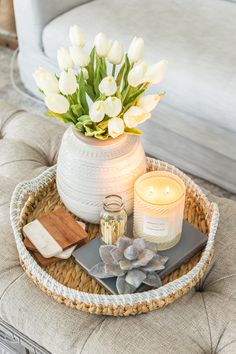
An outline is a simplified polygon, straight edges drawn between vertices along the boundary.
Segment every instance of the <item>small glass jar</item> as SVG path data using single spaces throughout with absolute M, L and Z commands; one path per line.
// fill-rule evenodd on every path
M 118 238 L 126 233 L 127 225 L 127 214 L 125 210 L 123 202 L 121 197 L 117 195 L 108 195 L 104 200 L 103 205 L 103 209 L 100 216 L 100 224 L 102 239 L 106 244 L 115 244 Z

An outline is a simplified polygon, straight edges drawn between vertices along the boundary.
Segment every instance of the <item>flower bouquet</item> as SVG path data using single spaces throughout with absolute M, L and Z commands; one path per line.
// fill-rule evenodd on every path
M 102 32 L 96 35 L 93 47 L 89 55 L 84 48 L 86 42 L 84 33 L 75 25 L 70 28 L 69 35 L 72 45 L 69 49 L 61 48 L 56 53 L 61 74 L 57 75 L 40 68 L 36 70 L 33 75 L 40 92 L 45 95 L 45 102 L 48 109 L 46 115 L 54 117 L 72 125 L 81 133 L 87 136 L 105 140 L 110 137 L 115 138 L 123 134 L 134 134 L 139 135 L 143 132 L 136 126 L 150 118 L 151 113 L 165 93 L 144 95 L 149 85 L 158 84 L 163 78 L 167 70 L 167 61 L 163 60 L 149 67 L 143 59 L 144 55 L 144 42 L 142 38 L 134 37 L 128 49 L 128 53 L 124 54 L 122 45 L 116 40 L 112 42 Z

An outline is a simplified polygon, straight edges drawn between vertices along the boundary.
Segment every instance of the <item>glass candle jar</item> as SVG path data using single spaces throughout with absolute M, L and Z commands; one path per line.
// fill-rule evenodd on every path
M 123 202 L 121 197 L 117 195 L 108 195 L 104 200 L 103 205 L 103 209 L 100 216 L 100 224 L 102 239 L 106 244 L 115 244 L 118 238 L 126 233 L 127 225 L 127 214 L 125 210 Z
M 133 229 L 134 237 L 144 237 L 147 241 L 156 242 L 159 250 L 163 250 L 168 249 L 177 244 L 181 237 L 182 229 L 186 190 L 184 182 L 177 176 L 169 172 L 163 171 L 153 171 L 145 174 L 138 178 L 135 184 L 134 209 L 134 227 Z

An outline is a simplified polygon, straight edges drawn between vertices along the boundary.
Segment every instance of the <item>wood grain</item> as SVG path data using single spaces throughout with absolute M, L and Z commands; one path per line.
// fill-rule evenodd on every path
M 39 264 L 43 267 L 46 267 L 55 263 L 56 262 L 63 260 L 63 259 L 58 258 L 54 257 L 48 258 L 43 257 L 37 250 L 30 240 L 26 238 L 24 240 L 24 244 L 27 249 L 32 252 L 34 257 Z
M 1 0 L 0 3 L 0 33 L 3 32 L 15 37 L 16 39 L 16 32 L 15 17 L 14 13 L 13 0 Z
M 87 238 L 87 233 L 76 221 L 64 208 L 60 208 L 46 215 L 39 217 L 38 219 L 40 222 L 47 230 L 50 234 L 60 246 L 64 250 L 83 241 Z

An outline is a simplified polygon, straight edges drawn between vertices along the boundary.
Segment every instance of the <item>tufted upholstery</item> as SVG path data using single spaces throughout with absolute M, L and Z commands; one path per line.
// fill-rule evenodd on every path
M 14 240 L 9 221 L 9 203 L 14 186 L 22 180 L 32 178 L 56 162 L 57 153 L 64 127 L 55 122 L 21 111 L 1 102 L 0 121 L 0 277 L 0 317 L 7 322 L 53 353 L 59 354 L 90 353 L 162 353 L 179 353 L 183 354 L 212 353 L 231 354 L 236 353 L 236 265 L 235 261 L 236 249 L 236 203 L 225 199 L 221 199 L 208 195 L 219 204 L 221 214 L 216 247 L 216 261 L 215 265 L 205 281 L 202 292 L 192 290 L 185 296 L 166 308 L 135 317 L 121 318 L 100 317 L 77 311 L 58 304 L 41 292 L 28 278 L 20 267 Z

